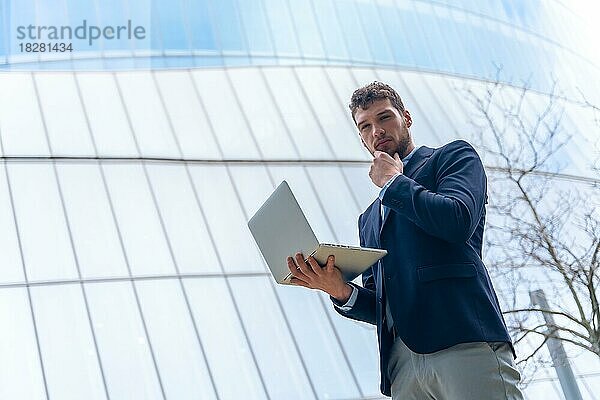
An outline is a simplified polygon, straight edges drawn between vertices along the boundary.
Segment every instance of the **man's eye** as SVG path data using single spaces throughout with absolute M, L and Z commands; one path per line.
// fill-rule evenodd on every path
M 382 120 L 388 119 L 390 117 L 386 115 L 387 116 L 382 116 L 381 119 Z
M 362 126 L 361 131 L 363 131 L 371 125 L 366 124 L 368 125 L 363 125 L 363 128 Z

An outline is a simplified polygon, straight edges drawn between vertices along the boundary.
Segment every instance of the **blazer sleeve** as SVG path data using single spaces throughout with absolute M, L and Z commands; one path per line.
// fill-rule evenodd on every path
M 349 284 L 358 290 L 356 301 L 351 309 L 347 311 L 342 311 L 339 307 L 334 307 L 335 310 L 342 315 L 348 318 L 376 325 L 376 293 L 375 282 L 373 272 L 373 266 L 372 266 L 362 274 L 362 280 L 363 286 L 361 287 L 351 282 Z M 361 219 L 363 215 L 359 216 L 359 229 L 360 245 L 364 247 L 364 242 L 361 231 Z M 336 306 L 343 306 L 336 300 L 332 298 L 331 299 Z
M 387 190 L 383 198 L 382 203 L 407 218 L 429 234 L 450 242 L 456 243 L 465 242 L 469 239 L 477 227 L 484 208 L 486 197 L 486 178 L 482 162 L 473 147 L 465 141 L 460 140 L 452 142 L 440 150 L 436 168 L 436 191 L 430 191 L 410 178 L 400 174 Z

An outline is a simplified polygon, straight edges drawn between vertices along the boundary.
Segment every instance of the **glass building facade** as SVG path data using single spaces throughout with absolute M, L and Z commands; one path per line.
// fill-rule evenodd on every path
M 357 245 L 357 217 L 378 194 L 367 175 L 371 157 L 362 145 L 346 106 L 354 89 L 377 79 L 396 87 L 413 118 L 412 134 L 417 145 L 439 146 L 455 138 L 472 139 L 474 107 L 464 93 L 485 93 L 491 82 L 500 82 L 507 103 L 522 101 L 523 113 L 533 119 L 552 95 L 564 110 L 562 123 L 571 136 L 554 161 L 561 173 L 552 175 L 557 185 L 598 185 L 597 171 L 589 167 L 599 155 L 597 114 L 588 104 L 600 104 L 600 73 L 580 16 L 559 0 L 455 0 L 152 0 L 142 4 L 129 1 L 2 1 L 3 36 L 0 45 L 0 297 L 0 399 L 381 399 L 375 328 L 340 317 L 323 294 L 274 284 L 245 224 L 280 180 L 287 179 L 320 240 Z M 97 24 L 121 23 L 131 15 L 142 15 L 148 35 L 144 43 L 98 40 L 85 51 L 67 54 L 18 54 L 14 34 L 15 23 Z M 584 399 L 600 399 L 600 360 L 582 354 L 571 361 Z M 525 391 L 528 398 L 563 399 L 555 373 L 549 368 L 530 382 Z M 496 168 L 492 159 L 483 159 L 489 170 Z M 524 98 L 519 97 L 523 87 L 530 88 Z

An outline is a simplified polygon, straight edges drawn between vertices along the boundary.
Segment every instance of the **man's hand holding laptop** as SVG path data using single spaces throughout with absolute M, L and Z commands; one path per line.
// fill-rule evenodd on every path
M 340 302 L 345 303 L 349 298 L 352 292 L 352 287 L 345 282 L 341 272 L 335 265 L 335 258 L 332 254 L 327 258 L 327 263 L 322 267 L 311 255 L 306 262 L 302 253 L 296 253 L 294 258 L 290 256 L 287 257 L 287 265 L 292 275 L 291 282 L 293 285 L 322 290 Z

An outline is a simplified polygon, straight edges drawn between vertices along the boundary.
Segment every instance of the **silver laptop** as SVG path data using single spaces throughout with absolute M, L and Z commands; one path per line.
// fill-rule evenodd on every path
M 325 265 L 328 255 L 335 255 L 335 263 L 347 281 L 353 280 L 381 258 L 387 254 L 387 250 L 323 243 L 319 242 L 286 181 L 283 181 L 248 222 L 249 228 L 276 282 L 283 284 L 290 284 L 291 274 L 287 265 L 286 258 L 300 252 L 307 258 L 312 255 L 321 265 Z

